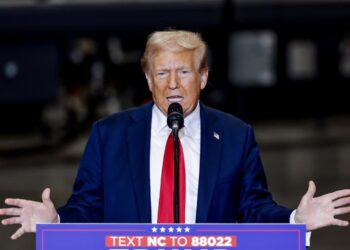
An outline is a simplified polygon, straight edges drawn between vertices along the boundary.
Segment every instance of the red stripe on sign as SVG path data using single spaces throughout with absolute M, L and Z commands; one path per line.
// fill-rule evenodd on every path
M 231 247 L 237 247 L 237 236 L 105 236 L 105 246 L 108 247 L 219 247 L 224 248 Z
M 237 236 L 190 236 L 188 247 L 237 247 Z
M 147 240 L 145 236 L 106 236 L 105 239 L 105 246 L 108 247 L 143 247 L 147 246 Z

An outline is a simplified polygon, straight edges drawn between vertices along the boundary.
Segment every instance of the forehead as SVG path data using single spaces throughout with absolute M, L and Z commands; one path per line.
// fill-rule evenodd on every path
M 194 51 L 188 50 L 186 50 L 178 52 L 167 51 L 163 50 L 156 53 L 154 56 L 151 64 L 154 69 L 156 69 L 160 67 L 194 67 L 195 65 L 195 55 Z

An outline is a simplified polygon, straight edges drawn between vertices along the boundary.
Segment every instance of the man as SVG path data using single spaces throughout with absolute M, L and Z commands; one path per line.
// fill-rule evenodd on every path
M 208 76 L 208 69 L 205 44 L 198 34 L 185 31 L 164 31 L 150 34 L 142 61 L 143 68 L 154 102 L 138 108 L 125 111 L 111 116 L 94 124 L 90 137 L 83 156 L 72 194 L 66 205 L 57 211 L 50 199 L 50 189 L 44 189 L 41 202 L 18 199 L 6 199 L 5 203 L 12 207 L 0 209 L 0 215 L 11 216 L 1 221 L 4 225 L 21 224 L 21 226 L 10 238 L 16 239 L 26 232 L 34 232 L 36 223 L 74 222 L 120 222 L 155 223 L 160 221 L 162 188 L 162 169 L 165 165 L 165 150 L 170 131 L 166 124 L 166 116 L 169 105 L 176 102 L 183 106 L 185 121 L 179 135 L 182 146 L 185 168 L 186 186 L 184 214 L 184 223 L 205 222 L 233 223 L 238 222 L 288 222 L 305 223 L 308 231 L 331 225 L 347 226 L 349 222 L 335 219 L 334 216 L 350 212 L 350 190 L 341 190 L 315 198 L 316 185 L 310 181 L 308 190 L 295 211 L 276 205 L 267 189 L 266 181 L 257 146 L 255 142 L 252 128 L 231 115 L 209 108 L 199 102 L 200 91 L 206 87 Z

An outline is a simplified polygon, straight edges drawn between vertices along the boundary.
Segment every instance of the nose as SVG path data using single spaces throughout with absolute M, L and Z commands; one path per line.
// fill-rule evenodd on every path
M 174 89 L 178 88 L 178 81 L 177 76 L 175 71 L 171 71 L 169 77 L 168 85 L 169 89 Z

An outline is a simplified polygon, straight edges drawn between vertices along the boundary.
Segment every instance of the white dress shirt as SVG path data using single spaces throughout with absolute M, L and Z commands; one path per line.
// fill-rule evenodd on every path
M 199 175 L 200 153 L 200 141 L 201 137 L 200 120 L 200 105 L 197 104 L 197 106 L 193 112 L 184 119 L 184 127 L 179 132 L 179 136 L 183 148 L 186 177 L 186 194 L 185 217 L 185 223 L 195 223 L 196 216 L 198 189 Z M 167 125 L 167 117 L 154 104 L 152 112 L 151 133 L 150 156 L 150 178 L 151 200 L 152 223 L 157 223 L 160 189 L 163 160 L 166 142 L 171 130 Z
M 183 147 L 186 176 L 186 195 L 185 218 L 185 223 L 195 223 L 196 215 L 199 177 L 200 155 L 200 141 L 201 137 L 200 114 L 200 106 L 198 103 L 197 106 L 193 112 L 184 119 L 184 127 L 179 132 L 179 137 Z M 166 142 L 171 130 L 167 125 L 167 117 L 154 104 L 152 112 L 151 135 L 150 158 L 150 177 L 151 201 L 152 223 L 157 223 L 160 189 L 163 160 Z M 310 246 L 311 233 L 309 231 L 306 235 L 306 246 Z M 295 225 L 295 209 L 290 216 L 290 223 Z

